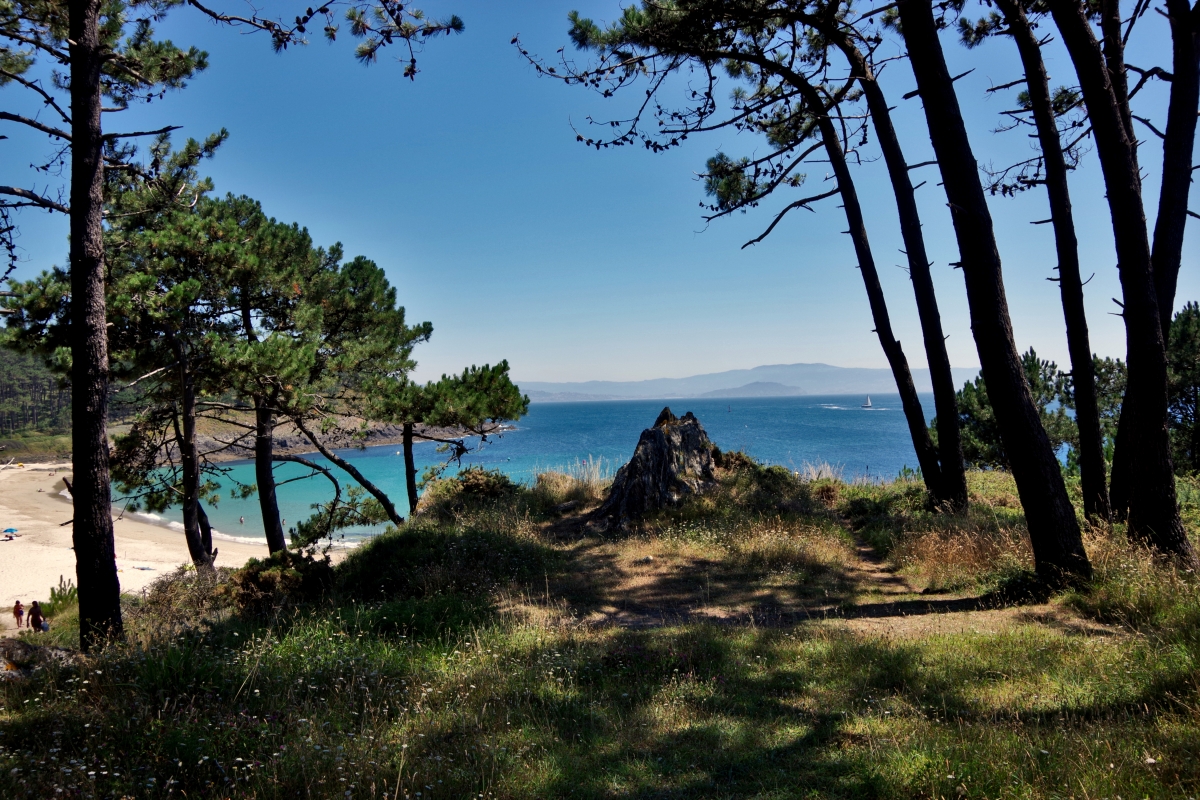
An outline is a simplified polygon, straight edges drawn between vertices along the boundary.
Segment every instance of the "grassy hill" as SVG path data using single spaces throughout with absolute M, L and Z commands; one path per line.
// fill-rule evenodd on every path
M 585 515 L 604 489 L 592 475 L 544 475 L 532 490 L 511 485 L 502 476 L 477 473 L 434 485 L 410 526 L 377 538 L 334 567 L 290 559 L 204 580 L 186 570 L 160 582 L 146 598 L 128 598 L 129 640 L 95 656 L 29 654 L 32 678 L 0 684 L 0 797 L 400 797 L 417 798 L 1186 797 L 1200 794 L 1200 597 L 1195 576 L 1177 572 L 1125 543 L 1120 527 L 1087 533 L 1097 576 L 1093 585 L 1048 599 L 1022 593 L 1030 558 L 1015 487 L 1003 473 L 972 474 L 972 510 L 961 517 L 933 516 L 917 483 L 847 484 L 824 472 L 799 475 L 726 457 L 719 490 L 619 535 L 593 530 Z M 64 608 L 49 637 L 69 645 L 71 609 Z M 1194 533 L 1197 492 L 1182 486 Z

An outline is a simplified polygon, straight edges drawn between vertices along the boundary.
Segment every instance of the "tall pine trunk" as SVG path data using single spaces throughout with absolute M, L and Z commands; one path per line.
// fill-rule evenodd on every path
M 1173 42 L 1173 69 L 1166 126 L 1164 130 L 1162 179 L 1151 258 L 1164 340 L 1169 343 L 1169 333 L 1180 266 L 1192 174 L 1191 163 L 1197 124 L 1197 108 L 1200 103 L 1200 2 L 1189 9 L 1187 0 L 1166 0 Z
M 938 435 L 937 454 L 940 466 L 940 486 L 934 496 L 935 503 L 960 511 L 966 509 L 968 498 L 955 387 L 936 296 L 909 169 L 893 124 L 885 96 L 863 54 L 842 33 L 837 41 L 859 77 L 889 174 L 894 193 L 930 371 L 937 419 L 936 426 Z
M 930 0 L 906 0 L 899 5 L 903 34 L 924 109 L 933 148 L 941 171 L 958 243 L 974 334 L 989 395 L 1025 513 L 1038 575 L 1052 585 L 1090 577 L 1091 568 L 1083 546 L 1079 526 L 1067 493 L 1060 466 L 1034 404 L 1014 340 L 1003 283 L 1001 263 L 990 214 L 953 85 L 946 65 Z
M 908 363 L 900 342 L 895 337 L 891 328 L 889 312 L 877 272 L 853 178 L 849 169 L 836 127 L 817 90 L 800 75 L 793 73 L 788 78 L 800 92 L 817 120 L 818 128 L 838 186 L 851 237 L 867 293 L 876 333 L 892 371 L 900 396 L 905 417 L 927 488 L 935 499 L 945 499 L 943 478 L 937 452 L 932 442 Z
M 206 546 L 200 526 L 199 493 L 200 476 L 196 437 L 196 399 L 194 379 L 190 364 L 187 344 L 177 339 L 175 345 L 178 362 L 180 389 L 180 407 L 175 419 L 175 426 L 182 476 L 182 513 L 185 537 L 191 559 L 198 570 L 207 570 L 213 568 L 213 556 L 211 550 L 211 535 Z
M 1030 104 L 1041 149 L 1058 260 L 1059 280 L 1072 372 L 1079 440 L 1080 472 L 1085 514 L 1089 519 L 1108 520 L 1110 516 L 1107 487 L 1107 472 L 1096 392 L 1094 365 L 1086 316 L 1077 242 L 1068 183 L 1068 171 L 1053 109 L 1048 76 L 1042 56 L 1041 48 L 1022 6 L 1014 0 L 997 0 L 1019 51 L 1024 70 Z
M 256 483 L 264 531 L 270 553 L 286 550 L 286 540 L 279 511 L 276 484 L 273 470 L 274 458 L 273 446 L 274 442 L 275 416 L 267 395 L 257 391 L 252 397 L 255 410 L 255 463 Z M 244 333 L 248 342 L 253 343 L 259 341 L 255 331 L 249 303 L 249 289 L 243 285 L 241 293 L 242 299 L 241 313 Z
M 415 461 L 413 450 L 413 432 L 414 424 L 410 422 L 404 422 L 402 432 L 402 438 L 405 467 L 406 484 L 408 496 L 410 516 L 415 512 L 419 498 L 417 490 Z
M 210 560 L 215 564 L 215 559 L 217 555 L 217 549 L 213 547 L 213 537 L 211 524 L 202 503 L 197 501 L 196 507 L 198 524 L 202 549 L 211 554 Z
M 1110 506 L 1112 517 L 1115 521 L 1126 521 L 1130 502 L 1130 493 L 1132 489 L 1132 453 L 1131 434 L 1133 423 L 1136 418 L 1136 411 L 1134 405 L 1136 398 L 1130 395 L 1127 389 L 1121 405 L 1114 445 L 1109 488 Z
M 86 652 L 108 638 L 123 635 L 113 529 L 107 429 L 108 370 L 103 233 L 103 151 L 100 80 L 104 62 L 99 31 L 100 0 L 70 0 L 68 8 L 71 102 L 70 256 L 71 270 L 72 387 L 73 535 L 79 603 L 81 648 Z
M 1128 382 L 1121 420 L 1127 439 L 1117 442 L 1128 454 L 1129 535 L 1191 566 L 1198 562 L 1179 515 L 1169 441 L 1166 349 L 1151 264 L 1147 224 L 1141 199 L 1141 182 L 1134 141 L 1124 120 L 1129 104 L 1120 102 L 1122 87 L 1113 85 L 1098 43 L 1082 8 L 1073 0 L 1052 0 L 1050 7 L 1078 77 L 1091 124 L 1106 186 L 1123 294 L 1127 345 Z
M 1200 90 L 1197 68 L 1200 57 L 1200 4 L 1189 8 L 1185 0 L 1170 0 L 1167 4 L 1173 43 L 1173 68 L 1167 122 L 1164 132 L 1162 181 L 1151 258 L 1160 321 L 1164 342 L 1168 343 L 1186 222 L 1188 197 L 1192 178 L 1191 159 L 1196 129 L 1196 111 Z M 1110 495 L 1114 516 L 1124 519 L 1129 506 L 1133 475 L 1133 423 L 1137 418 L 1136 395 L 1126 395 L 1118 425 L 1110 487 Z M 1123 124 L 1130 125 L 1128 103 L 1121 108 Z M 1127 129 L 1127 134 L 1133 139 L 1133 132 Z M 1134 153 L 1136 168 L 1136 139 Z
M 275 417 L 272 409 L 266 397 L 257 393 L 253 398 L 256 421 L 255 452 L 255 469 L 259 503 L 269 552 L 274 553 L 286 549 L 286 541 L 279 510 L 276 483 L 273 470 L 274 458 L 273 445 L 274 441 Z

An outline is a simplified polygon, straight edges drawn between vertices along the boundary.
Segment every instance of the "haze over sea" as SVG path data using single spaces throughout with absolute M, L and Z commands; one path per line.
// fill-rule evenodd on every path
M 714 399 L 632 400 L 565 403 L 535 403 L 514 430 L 490 439 L 480 450 L 463 459 L 463 463 L 501 470 L 515 480 L 532 485 L 537 473 L 562 468 L 590 459 L 599 459 L 610 474 L 631 457 L 641 432 L 652 424 L 665 404 L 678 416 L 692 410 L 721 450 L 742 450 L 762 462 L 800 470 L 807 464 L 827 463 L 841 470 L 844 477 L 893 478 L 905 467 L 915 468 L 917 462 L 897 395 L 872 395 L 872 409 L 862 409 L 863 395 Z M 232 481 L 254 483 L 253 463 L 248 461 L 227 463 L 230 472 L 216 507 L 206 506 L 216 532 L 255 539 L 264 534 L 256 495 L 244 500 L 230 497 Z M 394 444 L 340 452 L 389 495 L 402 514 L 408 514 L 400 445 Z M 312 514 L 311 504 L 328 501 L 333 494 L 326 478 L 319 476 L 280 485 L 278 492 L 281 512 L 288 528 Z M 414 445 L 418 470 L 440 461 L 434 442 Z M 276 471 L 280 483 L 309 473 L 297 464 L 280 464 Z M 380 532 L 376 530 L 347 530 L 347 542 Z M 921 395 L 927 415 L 932 415 L 932 396 Z M 180 518 L 176 508 L 164 515 L 177 524 Z M 338 475 L 343 487 L 353 484 L 349 476 Z M 327 465 L 323 458 L 315 455 L 310 459 Z

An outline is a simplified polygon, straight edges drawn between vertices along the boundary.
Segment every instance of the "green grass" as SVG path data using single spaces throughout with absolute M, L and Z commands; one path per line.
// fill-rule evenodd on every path
M 10 459 L 32 461 L 50 461 L 68 458 L 72 447 L 70 434 L 52 434 L 36 432 L 18 433 L 8 438 L 0 438 L 0 460 L 6 462 Z
M 839 621 L 815 619 L 782 626 L 692 623 L 640 628 L 580 625 L 553 585 L 580 569 L 577 539 L 558 541 L 550 496 L 458 505 L 454 520 L 430 518 L 376 540 L 335 569 L 332 593 L 305 603 L 242 611 L 226 577 L 207 582 L 180 572 L 128 609 L 129 641 L 90 658 L 44 664 L 31 680 L 0 685 L 0 797 L 176 797 L 641 798 L 1200 797 L 1200 598 L 1194 577 L 1174 572 L 1108 534 L 1088 540 L 1099 576 L 1092 587 L 1060 598 L 1051 617 L 1013 611 L 991 630 L 965 622 L 923 630 L 856 627 Z M 722 505 L 668 511 L 628 537 L 594 542 L 606 554 L 688 548 L 749 582 L 777 580 L 779 562 L 747 558 L 748 542 L 786 540 L 791 553 L 840 552 L 855 531 L 883 531 L 915 576 L 929 573 L 936 548 L 911 548 L 914 539 L 1014 532 L 1004 481 L 990 475 L 974 484 L 979 506 L 957 522 L 929 516 L 909 486 L 838 486 L 836 492 L 770 475 L 756 486 L 744 475 L 726 478 Z M 978 589 L 992 580 L 993 561 L 979 555 L 961 585 Z M 516 594 L 545 614 L 514 613 L 509 605 Z

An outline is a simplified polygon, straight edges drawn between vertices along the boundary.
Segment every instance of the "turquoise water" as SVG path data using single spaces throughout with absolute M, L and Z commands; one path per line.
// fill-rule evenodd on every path
M 841 470 L 844 477 L 893 478 L 905 467 L 915 468 L 917 462 L 897 395 L 873 396 L 873 409 L 862 409 L 863 396 L 812 396 L 777 398 L 652 400 L 533 404 L 528 415 L 514 424 L 517 429 L 493 438 L 465 459 L 463 464 L 499 469 L 518 481 L 532 483 L 537 473 L 597 458 L 610 473 L 630 458 L 642 430 L 652 424 L 665 404 L 679 415 L 692 410 L 713 440 L 723 450 L 743 450 L 761 461 L 800 470 L 807 464 L 827 463 Z M 387 445 L 339 452 L 389 495 L 402 514 L 408 514 L 400 445 Z M 256 496 L 241 501 L 224 492 L 218 505 L 207 509 L 214 528 L 223 534 L 251 538 L 262 537 L 261 518 Z M 312 514 L 311 504 L 328 500 L 333 494 L 326 478 L 320 476 L 281 485 L 278 491 L 282 516 L 290 526 Z M 418 469 L 440 461 L 435 442 L 414 445 Z M 253 484 L 255 475 L 251 462 L 233 462 L 227 465 L 235 479 Z M 280 482 L 309 473 L 299 464 L 280 464 L 276 472 Z M 375 530 L 346 531 L 348 540 L 371 535 Z M 932 416 L 932 396 L 921 397 L 927 415 Z M 343 486 L 353 483 L 349 475 L 341 475 Z M 179 520 L 178 511 L 167 513 L 168 520 Z M 309 458 L 326 464 L 318 455 Z

